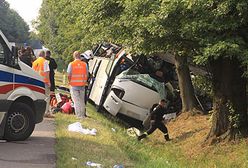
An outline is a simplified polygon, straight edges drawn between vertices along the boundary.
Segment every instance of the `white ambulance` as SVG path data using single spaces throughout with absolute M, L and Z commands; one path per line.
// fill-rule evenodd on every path
M 0 29 L 0 139 L 5 139 L 10 141 L 23 140 L 27 139 L 32 133 L 36 124 L 42 121 L 46 106 L 47 93 L 47 89 L 41 77 L 30 67 L 24 63 L 17 59 L 17 49 L 9 43 L 5 36 Z

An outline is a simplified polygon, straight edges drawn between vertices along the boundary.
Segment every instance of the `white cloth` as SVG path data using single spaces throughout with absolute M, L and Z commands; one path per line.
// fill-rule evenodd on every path
M 74 123 L 69 125 L 68 127 L 68 131 L 75 132 L 77 132 L 88 135 L 96 135 L 97 131 L 95 128 L 91 129 L 87 129 L 83 128 L 80 122 L 76 122 Z
M 85 87 L 81 87 L 83 88 L 79 90 L 76 90 L 72 88 L 70 90 L 72 99 L 74 103 L 75 113 L 78 118 L 82 118 L 86 116 L 85 107 L 85 99 L 84 101 L 85 95 Z

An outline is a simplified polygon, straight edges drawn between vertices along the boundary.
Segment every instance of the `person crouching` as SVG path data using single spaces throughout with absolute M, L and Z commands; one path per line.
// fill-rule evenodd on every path
M 160 100 L 159 104 L 155 107 L 151 113 L 151 115 L 150 128 L 144 133 L 139 136 L 138 137 L 139 142 L 141 139 L 145 138 L 149 135 L 153 133 L 157 128 L 162 132 L 164 133 L 164 137 L 166 141 L 170 141 L 167 127 L 165 126 L 163 122 L 163 117 L 165 113 L 166 115 L 166 100 L 162 99 L 163 100 Z

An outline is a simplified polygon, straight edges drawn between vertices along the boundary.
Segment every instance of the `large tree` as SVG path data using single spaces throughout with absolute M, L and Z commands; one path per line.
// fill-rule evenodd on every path
M 192 15 L 191 19 L 188 23 L 189 31 L 191 31 L 190 35 L 199 42 L 199 47 L 195 49 L 199 52 L 195 56 L 195 60 L 199 63 L 208 64 L 212 73 L 212 77 L 214 96 L 214 103 L 212 127 L 208 137 L 209 140 L 214 142 L 217 140 L 225 138 L 232 139 L 236 138 L 239 135 L 246 135 L 248 126 L 247 115 L 246 83 L 246 80 L 243 76 L 247 66 L 243 66 L 248 57 L 248 35 L 247 31 L 248 23 L 248 11 L 247 13 L 248 2 L 244 0 L 239 1 L 235 0 L 222 0 L 217 2 L 213 0 L 206 1 L 202 0 L 200 1 L 192 1 L 190 8 Z
M 9 41 L 14 42 L 21 43 L 28 42 L 29 36 L 29 28 L 26 22 L 21 18 L 17 12 L 9 8 L 9 4 L 4 0 L 1 0 L 0 3 L 0 27 L 1 31 L 5 34 Z

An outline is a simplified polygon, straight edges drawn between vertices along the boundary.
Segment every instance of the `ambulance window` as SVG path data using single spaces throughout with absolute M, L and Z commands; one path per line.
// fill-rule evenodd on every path
M 0 42 L 0 64 L 3 64 L 5 59 L 4 60 L 5 55 L 4 52 L 4 48 Z

